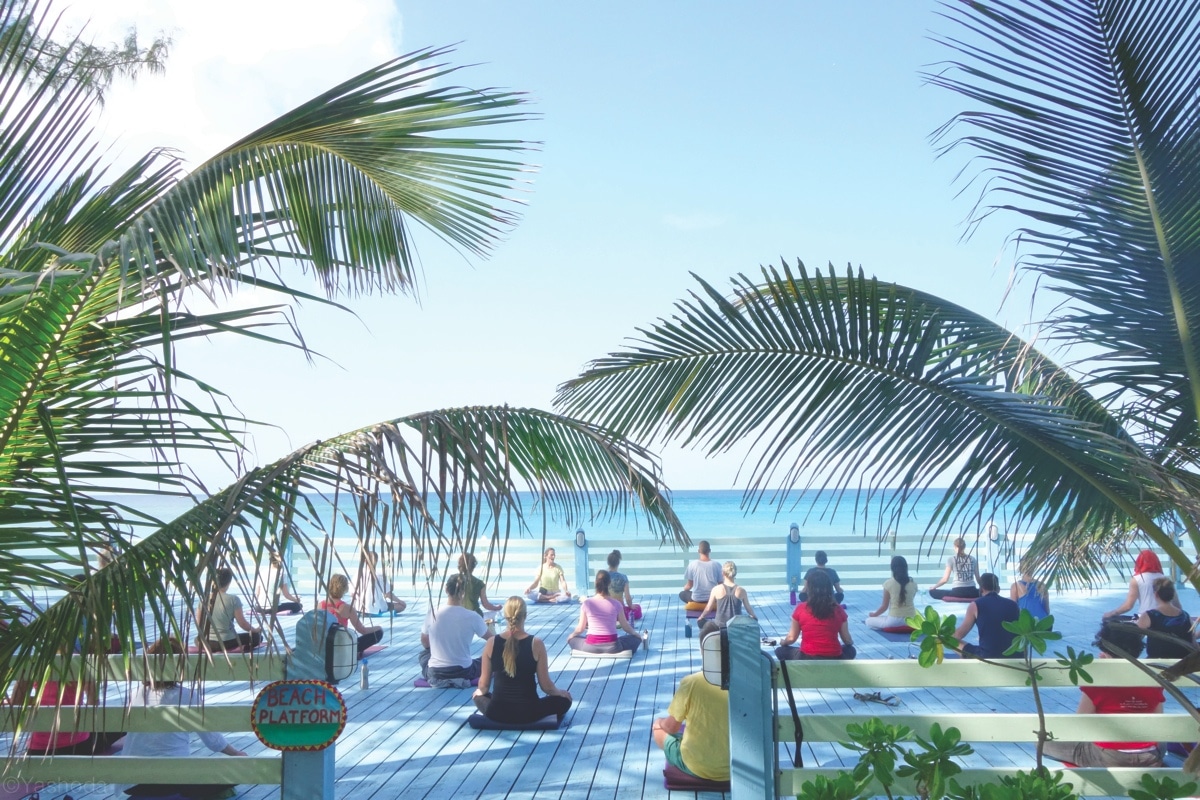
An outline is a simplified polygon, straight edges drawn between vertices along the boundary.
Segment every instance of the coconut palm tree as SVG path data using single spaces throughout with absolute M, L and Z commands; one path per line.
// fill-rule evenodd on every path
M 950 488 L 938 507 L 935 529 L 978 524 L 999 507 L 1038 531 L 1029 559 L 1063 580 L 1091 581 L 1102 571 L 1112 551 L 1142 532 L 1186 570 L 1200 544 L 1200 347 L 1195 339 L 1200 313 L 1200 7 L 1196 0 L 993 0 L 946 3 L 944 18 L 957 27 L 940 40 L 954 55 L 926 78 L 964 96 L 977 108 L 959 115 L 936 134 L 946 150 L 968 150 L 984 187 L 975 216 L 1014 213 L 1023 221 L 1016 237 L 1022 264 L 1057 301 L 1039 336 L 1063 364 L 983 316 L 924 292 L 857 274 L 782 266 L 734 279 L 730 296 L 703 281 L 672 317 L 641 331 L 631 347 L 590 364 L 583 375 L 560 388 L 559 408 L 643 439 L 678 440 L 715 454 L 750 443 L 748 502 L 758 502 L 773 487 L 868 488 L 882 514 L 896 514 L 933 480 L 949 475 Z
M 456 87 L 440 50 L 420 50 L 354 77 L 231 145 L 188 173 L 170 153 L 152 152 L 115 176 L 108 174 L 89 126 L 98 102 L 98 83 L 85 42 L 61 38 L 47 6 L 0 1 L 0 381 L 0 680 L 7 686 L 18 669 L 41 676 L 59 652 L 79 642 L 91 657 L 105 652 L 114 633 L 126 651 L 156 635 L 183 632 L 211 586 L 213 564 L 228 562 L 248 577 L 270 554 L 294 543 L 327 575 L 332 537 L 349 534 L 420 575 L 434 575 L 453 551 L 531 528 L 529 497 L 571 520 L 637 509 L 663 537 L 687 539 L 664 498 L 654 458 L 598 427 L 532 409 L 468 408 L 406 417 L 310 445 L 267 467 L 246 471 L 228 488 L 206 498 L 187 467 L 189 453 L 213 450 L 239 469 L 247 421 L 220 389 L 192 377 L 178 358 L 178 343 L 199 337 L 236 335 L 304 349 L 286 309 L 295 298 L 336 305 L 340 297 L 377 292 L 409 293 L 415 276 L 411 226 L 420 225 L 458 249 L 482 256 L 517 219 L 508 193 L 523 170 L 521 139 L 483 137 L 480 130 L 527 121 L 520 94 Z M 194 496 L 195 507 L 173 521 L 150 514 L 137 495 Z M 241 286 L 276 294 L 278 304 L 241 310 L 221 302 Z M 99 569 L 93 563 L 98 550 L 115 550 L 116 561 Z M 323 493 L 333 513 L 317 508 L 316 493 Z M 320 294 L 303 288 L 315 277 Z

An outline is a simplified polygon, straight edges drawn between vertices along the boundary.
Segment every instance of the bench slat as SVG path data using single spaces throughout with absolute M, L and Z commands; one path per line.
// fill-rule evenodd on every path
M 948 659 L 941 664 L 926 668 L 920 666 L 915 659 L 895 660 L 877 660 L 787 661 L 794 688 L 827 688 L 952 687 L 967 688 L 1026 687 L 1026 676 L 1024 672 L 972 659 Z M 1098 659 L 1086 668 L 1097 686 L 1157 686 L 1156 682 L 1133 665 L 1118 659 Z M 1060 668 L 1052 658 L 1037 661 L 1052 668 L 1043 670 L 1039 687 L 1073 687 L 1067 670 Z M 782 679 L 777 672 L 773 679 L 776 688 L 783 689 Z
M 77 756 L 56 756 L 47 758 L 38 757 L 8 759 L 5 780 L 21 782 L 128 783 L 133 775 L 152 775 L 171 783 L 281 784 L 282 760 L 279 756 L 234 758 L 97 757 Z
M 87 707 L 43 708 L 36 710 L 24 730 L 30 731 L 53 731 L 56 725 L 59 731 L 93 731 L 188 732 L 200 730 L 212 730 L 224 732 L 251 732 L 250 705 L 210 705 L 203 707 L 162 706 L 130 709 L 121 708 Z
M 883 714 L 832 715 L 816 714 L 801 716 L 805 742 L 837 742 L 847 740 L 846 727 L 852 724 L 863 724 L 875 716 L 886 723 L 907 726 L 920 736 L 927 736 L 933 723 L 939 723 L 943 728 L 957 727 L 966 742 L 1036 742 L 1037 715 L 1032 713 L 928 714 L 887 713 Z M 1200 739 L 1200 725 L 1188 714 L 1046 714 L 1047 729 L 1060 741 L 1143 741 L 1147 731 L 1152 731 L 1155 740 L 1188 742 Z M 777 717 L 777 738 L 784 742 L 794 741 L 794 723 L 789 714 Z

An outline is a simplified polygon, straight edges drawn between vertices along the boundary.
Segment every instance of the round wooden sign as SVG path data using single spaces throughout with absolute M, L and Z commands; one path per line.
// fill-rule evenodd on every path
M 347 710 L 343 698 L 335 687 L 323 681 L 311 680 L 284 680 L 267 685 L 256 697 L 251 709 L 251 723 L 253 731 L 262 743 L 272 749 L 284 751 L 315 750 L 325 749 L 337 739 L 346 724 Z

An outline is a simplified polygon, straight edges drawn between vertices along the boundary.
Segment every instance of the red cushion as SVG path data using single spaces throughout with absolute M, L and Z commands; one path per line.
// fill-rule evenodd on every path
M 952 595 L 948 595 L 941 598 L 941 601 L 947 602 L 970 603 L 980 598 L 977 597 L 964 597 Z
M 664 777 L 664 785 L 668 790 L 687 791 L 709 791 L 726 793 L 730 792 L 730 782 L 710 780 L 691 775 L 668 763 L 664 767 L 663 773 Z
M 884 633 L 899 634 L 912 633 L 915 629 L 906 624 L 904 625 L 900 625 L 881 628 L 879 630 Z

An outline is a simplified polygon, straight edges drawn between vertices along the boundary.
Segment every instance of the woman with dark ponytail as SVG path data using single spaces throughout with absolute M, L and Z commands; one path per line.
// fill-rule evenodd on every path
M 894 556 L 891 560 L 891 577 L 884 582 L 882 602 L 878 609 L 870 613 L 865 622 L 867 626 L 874 629 L 891 628 L 905 625 L 908 618 L 917 614 L 914 602 L 918 585 L 910 578 L 906 559 L 902 556 Z

